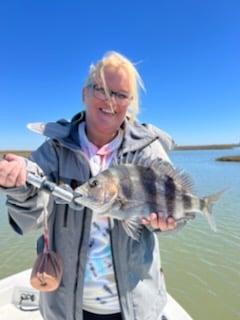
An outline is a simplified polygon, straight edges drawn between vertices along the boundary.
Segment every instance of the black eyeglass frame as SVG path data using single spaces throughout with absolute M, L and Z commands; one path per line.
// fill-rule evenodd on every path
M 114 91 L 108 89 L 106 93 L 106 91 L 104 88 L 95 83 L 91 83 L 87 85 L 87 88 L 89 88 L 93 90 L 93 93 L 96 98 L 104 101 L 107 100 L 113 96 L 116 100 L 117 102 L 122 103 L 125 101 L 131 102 L 129 101 L 133 100 L 133 96 L 128 95 L 127 93 Z M 96 93 L 100 93 L 101 94 L 96 94 Z M 102 97 L 101 95 L 102 93 Z

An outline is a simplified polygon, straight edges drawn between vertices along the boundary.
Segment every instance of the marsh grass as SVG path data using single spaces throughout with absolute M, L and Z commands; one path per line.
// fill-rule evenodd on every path
M 15 154 L 19 156 L 28 157 L 31 152 L 30 150 L 0 150 L 0 157 L 2 158 L 5 154 L 10 153 L 11 153 Z
M 240 155 L 236 155 L 232 156 L 228 156 L 220 157 L 215 160 L 219 161 L 224 161 L 228 162 L 229 161 L 240 162 Z

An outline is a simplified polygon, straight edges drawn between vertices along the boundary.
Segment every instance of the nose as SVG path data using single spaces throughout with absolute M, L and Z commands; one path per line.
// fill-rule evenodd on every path
M 109 105 L 110 110 L 114 113 L 114 105 L 118 104 L 116 103 L 116 99 L 114 95 L 110 95 L 110 96 L 106 98 L 105 102 L 108 107 Z
M 114 101 L 112 102 L 116 103 L 116 96 L 113 92 L 111 93 L 107 96 L 106 97 L 106 101 Z

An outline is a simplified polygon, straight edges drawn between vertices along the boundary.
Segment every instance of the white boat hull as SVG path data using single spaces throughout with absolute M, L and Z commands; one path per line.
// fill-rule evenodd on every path
M 4 279 L 0 280 L 0 320 L 8 320 L 12 319 L 17 320 L 43 320 L 38 309 L 39 294 L 37 290 L 33 289 L 30 285 L 30 277 L 31 269 L 29 269 L 24 271 L 8 277 Z M 168 294 L 168 302 L 164 310 L 163 315 L 161 320 L 193 320 L 188 314 L 176 301 L 172 296 Z

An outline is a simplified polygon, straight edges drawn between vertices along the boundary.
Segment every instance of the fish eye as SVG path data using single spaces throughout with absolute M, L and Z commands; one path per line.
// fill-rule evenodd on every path
M 98 184 L 98 182 L 95 178 L 94 180 L 90 180 L 89 182 L 89 186 L 92 188 L 96 187 Z

